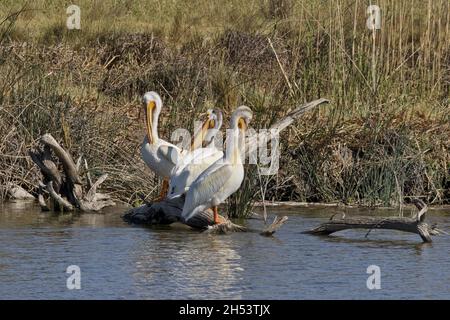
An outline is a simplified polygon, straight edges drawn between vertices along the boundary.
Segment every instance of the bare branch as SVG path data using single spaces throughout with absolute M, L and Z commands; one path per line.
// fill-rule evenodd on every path
M 435 235 L 439 233 L 435 227 L 430 227 L 423 219 L 419 220 L 415 218 L 397 217 L 386 218 L 380 217 L 351 217 L 349 218 L 333 219 L 326 222 L 311 230 L 305 232 L 303 233 L 318 235 L 329 235 L 342 230 L 351 229 L 369 229 L 369 233 L 373 229 L 386 229 L 397 230 L 412 233 L 419 234 L 424 242 L 432 242 L 431 235 Z
M 86 171 L 87 185 L 88 190 L 90 190 L 91 189 L 93 184 L 92 181 L 89 170 L 88 166 L 87 161 L 88 160 L 84 159 L 84 167 Z
M 47 184 L 46 188 L 50 195 L 53 200 L 61 206 L 64 210 L 71 211 L 74 209 L 71 203 L 64 199 L 57 193 L 55 191 L 53 188 L 53 181 L 51 181 Z
M 95 197 L 96 191 L 96 190 L 100 185 L 102 183 L 107 179 L 108 175 L 109 174 L 103 174 L 103 175 L 99 177 L 99 178 L 92 186 L 86 195 L 85 198 L 86 201 L 93 201 Z
M 55 164 L 51 159 L 51 156 L 49 152 L 48 148 L 44 148 L 44 151 L 29 151 L 29 154 L 35 164 L 40 168 L 41 172 L 44 177 L 44 182 L 52 181 L 55 183 L 54 187 L 58 192 L 62 184 L 62 178 Z
M 50 210 L 43 196 L 43 187 L 40 182 L 38 192 L 38 201 L 40 206 L 43 212 L 44 211 L 48 211 Z
M 77 160 L 76 165 L 76 171 L 79 172 L 80 170 L 81 165 L 82 161 L 82 156 L 81 154 Z
M 75 183 L 82 184 L 81 180 L 78 173 L 76 166 L 72 158 L 69 153 L 65 151 L 53 137 L 49 134 L 44 134 L 40 140 L 43 144 L 50 147 L 62 163 L 65 172 L 68 179 Z
M 419 221 L 424 221 L 426 212 L 428 211 L 428 207 L 427 206 L 422 200 L 416 198 L 412 200 L 412 202 L 416 207 L 419 211 L 416 216 L 416 220 Z
M 261 235 L 266 236 L 270 236 L 274 234 L 288 219 L 287 215 L 280 218 L 281 217 L 276 216 L 271 224 L 262 230 L 262 232 L 260 232 Z

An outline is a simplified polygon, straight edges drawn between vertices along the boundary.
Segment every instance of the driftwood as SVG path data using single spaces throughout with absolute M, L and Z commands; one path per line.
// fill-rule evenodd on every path
M 184 200 L 183 196 L 171 200 L 165 199 L 159 202 L 147 203 L 139 207 L 130 209 L 122 217 L 125 221 L 136 224 L 157 225 L 157 224 L 166 225 L 176 222 L 182 222 L 194 228 L 205 228 L 208 226 L 213 225 L 213 214 L 211 210 L 209 210 L 195 216 L 187 222 L 182 221 L 181 213 L 183 208 Z M 224 219 L 226 218 L 220 217 Z
M 6 186 L 7 194 L 9 199 L 14 200 L 34 200 L 35 197 L 23 188 L 21 186 L 11 183 L 7 183 Z
M 188 222 L 182 219 L 181 214 L 185 198 L 182 197 L 171 200 L 164 200 L 160 202 L 151 203 L 147 203 L 141 206 L 130 210 L 124 214 L 123 219 L 130 223 L 150 225 L 161 224 L 170 224 L 174 222 L 180 222 L 197 229 L 203 229 L 210 233 L 224 233 L 232 231 L 245 231 L 258 232 L 263 235 L 271 235 L 287 221 L 287 217 L 277 218 L 268 226 L 261 230 L 253 230 L 237 225 L 233 223 L 225 217 L 220 216 L 221 223 L 214 226 L 213 218 L 213 214 L 211 210 L 207 210 L 193 217 Z M 271 126 L 272 132 L 267 132 L 268 137 L 275 132 L 278 133 L 286 128 L 290 125 L 298 118 L 306 112 L 322 104 L 330 102 L 325 99 L 319 99 L 300 106 L 296 108 L 280 120 Z M 264 141 L 264 139 L 259 139 L 255 136 L 251 136 L 247 141 L 246 145 L 247 151 L 252 152 L 256 147 L 259 141 Z
M 271 224 L 265 227 L 260 233 L 261 235 L 266 236 L 270 236 L 276 232 L 288 219 L 287 215 L 280 218 L 281 217 L 276 216 Z
M 236 224 L 223 216 L 219 216 L 220 224 L 214 224 L 213 219 L 213 211 L 209 209 L 201 212 L 187 221 L 184 221 L 181 216 L 184 200 L 183 198 L 178 198 L 171 200 L 165 200 L 153 203 L 148 203 L 140 207 L 131 209 L 123 215 L 123 219 L 129 223 L 151 225 L 168 225 L 176 222 L 180 222 L 196 229 L 203 229 L 205 233 L 218 234 L 223 234 L 231 232 L 254 232 L 259 233 L 264 236 L 272 236 L 289 218 L 285 216 L 281 217 L 275 217 L 273 222 L 269 225 L 266 225 L 262 230 L 249 228 Z
M 344 214 L 341 218 L 335 219 L 333 215 L 328 222 L 326 222 L 311 230 L 304 232 L 304 233 L 316 235 L 329 235 L 336 232 L 348 229 L 369 229 L 369 231 L 366 235 L 373 229 L 389 229 L 418 234 L 422 238 L 423 242 L 432 242 L 431 236 L 439 234 L 443 232 L 437 228 L 435 224 L 431 226 L 425 222 L 426 213 L 428 209 L 425 203 L 418 199 L 414 199 L 413 202 L 419 211 L 415 217 L 391 217 L 387 218 L 379 217 L 352 217 L 346 218 Z
M 60 146 L 58 142 L 49 134 L 45 134 L 39 140 L 42 146 L 29 151 L 29 154 L 33 161 L 39 168 L 44 180 L 38 184 L 38 201 L 43 211 L 48 211 L 51 209 L 55 211 L 72 211 L 76 209 L 83 211 L 97 211 L 105 207 L 116 204 L 111 200 L 109 195 L 97 193 L 97 189 L 102 182 L 107 178 L 106 174 L 101 176 L 96 182 L 92 184 L 86 161 L 85 162 L 85 169 L 87 177 L 87 188 L 84 184 L 79 172 L 82 159 L 78 159 L 77 164 L 75 164 L 70 154 Z M 62 167 L 62 173 L 58 169 L 58 162 L 54 159 L 53 154 L 55 155 Z

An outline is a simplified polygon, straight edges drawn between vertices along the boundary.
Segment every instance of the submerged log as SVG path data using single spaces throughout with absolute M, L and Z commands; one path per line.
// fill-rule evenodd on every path
M 137 224 L 152 225 L 168 225 L 177 222 L 185 224 L 195 229 L 202 229 L 205 233 L 218 234 L 224 234 L 232 232 L 255 232 L 265 236 L 271 236 L 289 219 L 285 216 L 281 217 L 275 217 L 273 221 L 270 225 L 265 225 L 262 230 L 249 228 L 239 225 L 220 215 L 219 216 L 220 224 L 214 224 L 213 219 L 213 211 L 209 209 L 198 214 L 187 221 L 182 218 L 181 214 L 184 201 L 181 197 L 169 201 L 166 199 L 159 202 L 149 203 L 139 207 L 131 209 L 125 213 L 122 217 L 126 222 Z
M 339 231 L 350 229 L 369 229 L 369 231 L 366 235 L 373 229 L 389 229 L 418 234 L 422 238 L 423 242 L 432 242 L 431 236 L 440 234 L 442 232 L 435 225 L 431 226 L 425 222 L 426 213 L 428 209 L 425 203 L 418 199 L 414 199 L 413 202 L 419 211 L 415 217 L 390 217 L 386 218 L 380 217 L 352 217 L 346 218 L 345 214 L 340 218 L 334 220 L 334 214 L 328 222 L 323 223 L 317 227 L 304 233 L 316 235 L 329 235 Z
M 220 216 L 221 223 L 214 226 L 212 210 L 207 210 L 193 217 L 188 221 L 184 221 L 181 216 L 184 202 L 184 197 L 180 197 L 172 200 L 165 199 L 159 202 L 151 203 L 147 203 L 139 207 L 131 209 L 124 214 L 122 218 L 129 223 L 150 225 L 163 224 L 170 224 L 176 222 L 180 222 L 194 228 L 206 230 L 211 233 L 224 233 L 232 231 L 252 231 L 259 232 L 263 235 L 271 235 L 287 221 L 287 217 L 276 218 L 273 223 L 261 230 L 251 230 L 233 223 L 227 218 Z M 311 110 L 320 105 L 329 102 L 327 99 L 318 99 L 300 106 L 296 108 L 284 117 L 271 126 L 270 129 L 278 133 L 285 129 L 306 112 Z M 258 144 L 258 141 L 264 141 L 264 139 L 259 139 L 255 136 L 251 136 L 246 142 L 246 147 L 251 153 Z M 272 133 L 267 132 L 268 136 Z
M 149 203 L 143 205 L 139 207 L 128 210 L 122 217 L 126 222 L 137 224 L 156 225 L 167 225 L 176 222 L 180 222 L 197 229 L 205 229 L 209 226 L 214 225 L 213 216 L 213 210 L 206 210 L 196 215 L 187 221 L 184 221 L 181 215 L 184 203 L 184 196 L 172 199 L 165 199 L 159 202 Z M 228 220 L 222 216 L 218 218 L 223 222 Z
M 83 181 L 79 173 L 81 158 L 80 156 L 76 166 L 70 154 L 60 146 L 58 142 L 49 134 L 45 134 L 39 140 L 42 146 L 29 151 L 29 154 L 33 161 L 39 167 L 44 180 L 39 183 L 38 200 L 43 211 L 48 211 L 52 209 L 55 211 L 72 211 L 76 209 L 83 211 L 97 211 L 105 207 L 116 204 L 111 200 L 109 195 L 97 193 L 97 189 L 102 182 L 107 178 L 106 174 L 101 176 L 94 184 L 92 184 L 86 162 L 87 186 L 84 186 Z M 53 158 L 52 151 L 63 168 L 62 172 L 58 171 L 57 161 Z

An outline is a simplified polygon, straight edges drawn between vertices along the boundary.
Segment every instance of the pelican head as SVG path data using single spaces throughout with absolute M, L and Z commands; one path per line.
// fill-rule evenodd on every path
M 207 112 L 209 119 L 209 129 L 220 129 L 222 125 L 223 121 L 223 115 L 220 109 L 216 108 L 214 109 L 209 109 Z
M 208 115 L 208 126 L 205 137 L 204 136 L 203 143 L 203 147 L 209 146 L 213 141 L 217 133 L 220 129 L 223 123 L 223 115 L 220 109 L 216 108 L 214 109 L 209 109 L 207 113 Z
M 253 114 L 250 108 L 246 106 L 239 106 L 233 113 L 231 119 L 231 127 L 233 128 L 237 128 L 243 132 L 247 130 L 249 122 L 251 121 Z
M 157 128 L 159 115 L 161 111 L 162 105 L 162 101 L 160 96 L 154 91 L 150 91 L 145 93 L 143 97 L 143 101 L 145 112 L 145 121 L 147 133 L 147 137 L 150 144 L 156 143 L 158 138 L 157 133 Z
M 205 147 L 211 143 L 221 126 L 223 121 L 223 117 L 221 111 L 218 109 L 208 109 L 206 113 L 206 118 L 201 127 L 199 131 L 195 133 L 194 138 L 191 144 L 191 150 L 194 150 L 199 147 Z

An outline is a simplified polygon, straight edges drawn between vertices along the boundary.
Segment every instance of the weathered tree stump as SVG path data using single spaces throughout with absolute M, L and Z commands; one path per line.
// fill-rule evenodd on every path
M 413 202 L 419 211 L 416 216 L 412 218 L 406 217 L 390 217 L 386 218 L 380 217 L 352 217 L 346 218 L 345 215 L 343 217 L 336 219 L 332 216 L 329 221 L 324 223 L 313 229 L 305 232 L 304 233 L 316 235 L 329 235 L 342 230 L 351 229 L 369 229 L 369 233 L 373 229 L 387 229 L 396 230 L 418 234 L 422 238 L 423 242 L 432 242 L 431 236 L 439 234 L 443 232 L 437 228 L 436 225 L 431 226 L 424 221 L 428 209 L 425 203 L 418 199 L 414 199 Z
M 38 200 L 42 210 L 47 211 L 51 210 L 58 211 L 72 211 L 76 209 L 83 211 L 97 211 L 105 207 L 115 205 L 108 194 L 97 193 L 97 189 L 102 182 L 107 178 L 107 174 L 102 175 L 95 183 L 92 183 L 89 173 L 86 160 L 84 163 L 86 174 L 86 181 L 85 185 L 79 173 L 82 161 L 81 156 L 75 164 L 70 154 L 60 146 L 56 140 L 49 134 L 45 134 L 39 140 L 43 147 L 38 147 L 28 152 L 34 163 L 40 168 L 43 180 L 39 182 L 38 190 Z M 53 156 L 52 151 L 63 168 L 62 173 L 58 169 L 57 162 Z
M 287 221 L 287 217 L 275 218 L 274 222 L 262 230 L 251 230 L 242 226 L 236 225 L 226 218 L 220 216 L 222 223 L 214 226 L 213 218 L 213 214 L 211 210 L 207 210 L 193 217 L 188 221 L 184 221 L 181 216 L 184 202 L 184 197 L 181 197 L 171 200 L 166 199 L 160 202 L 148 203 L 136 208 L 132 208 L 123 215 L 123 219 L 129 223 L 150 225 L 161 224 L 170 224 L 174 222 L 180 222 L 194 228 L 207 230 L 207 232 L 216 233 L 224 233 L 232 231 L 248 231 L 259 232 L 263 235 L 271 235 Z M 271 126 L 269 131 L 266 131 L 267 137 L 266 141 L 270 141 L 270 135 L 275 132 L 279 133 L 290 125 L 298 118 L 306 112 L 322 104 L 330 102 L 322 98 L 302 105 L 296 108 L 280 120 Z M 252 135 L 246 142 L 246 148 L 250 153 L 257 147 L 259 142 L 265 140 Z

